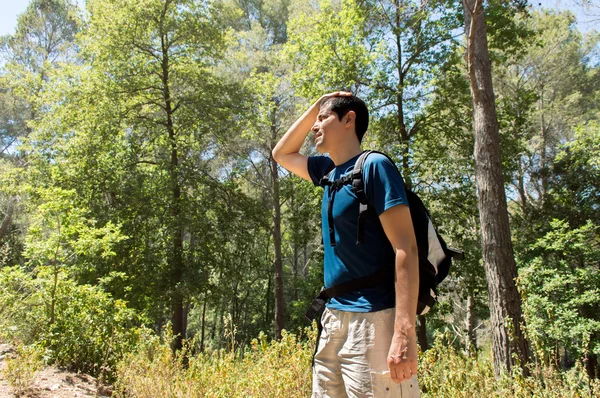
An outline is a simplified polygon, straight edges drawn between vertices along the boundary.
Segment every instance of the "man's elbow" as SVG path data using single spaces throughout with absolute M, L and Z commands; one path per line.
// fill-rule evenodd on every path
M 396 255 L 400 257 L 400 258 L 405 261 L 401 261 L 404 263 L 408 262 L 406 260 L 414 259 L 418 259 L 418 248 L 416 242 L 413 242 L 402 245 L 398 245 L 396 248 Z
M 280 163 L 281 154 L 280 153 L 277 147 L 276 147 L 271 151 L 272 157 L 275 161 L 275 162 Z

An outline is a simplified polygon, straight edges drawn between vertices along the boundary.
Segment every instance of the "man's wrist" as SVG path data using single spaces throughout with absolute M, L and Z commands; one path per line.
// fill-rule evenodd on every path
M 407 319 L 396 319 L 394 325 L 394 335 L 404 336 L 407 337 L 410 335 L 414 335 L 415 331 L 415 327 L 414 323 Z

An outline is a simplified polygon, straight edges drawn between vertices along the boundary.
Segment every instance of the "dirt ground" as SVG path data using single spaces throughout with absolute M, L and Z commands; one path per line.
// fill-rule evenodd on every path
M 69 372 L 65 370 L 54 367 L 47 367 L 36 373 L 34 381 L 25 393 L 20 395 L 15 395 L 14 391 L 4 376 L 3 370 L 5 366 L 5 358 L 9 358 L 14 357 L 15 353 L 11 346 L 4 344 L 0 344 L 0 398 L 10 398 L 14 397 L 29 398 L 63 398 L 86 397 L 94 397 L 99 398 L 110 397 L 112 394 L 110 387 L 99 385 L 96 379 L 88 375 Z

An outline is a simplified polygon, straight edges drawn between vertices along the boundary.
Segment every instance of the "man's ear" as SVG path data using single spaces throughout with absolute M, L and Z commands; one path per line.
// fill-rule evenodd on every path
M 353 111 L 349 111 L 344 117 L 346 127 L 350 127 L 354 125 L 355 123 L 356 117 L 356 113 Z

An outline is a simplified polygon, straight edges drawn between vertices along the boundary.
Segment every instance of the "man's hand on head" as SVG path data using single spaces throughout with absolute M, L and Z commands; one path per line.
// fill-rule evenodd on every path
M 346 97 L 354 95 L 350 92 L 342 91 L 336 91 L 338 92 L 334 92 L 326 94 L 322 96 L 315 102 L 314 106 L 318 109 L 322 104 L 324 102 L 329 99 L 336 97 L 342 97 L 346 96 Z

